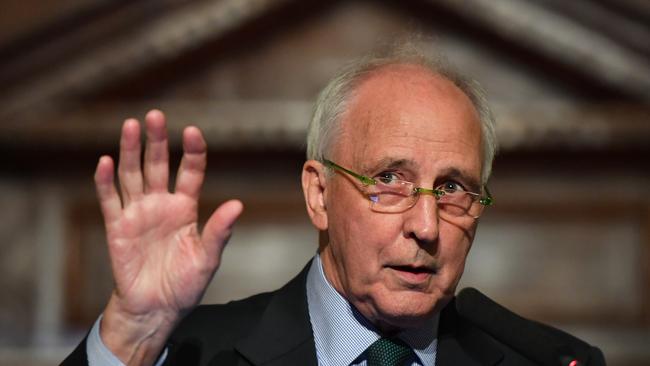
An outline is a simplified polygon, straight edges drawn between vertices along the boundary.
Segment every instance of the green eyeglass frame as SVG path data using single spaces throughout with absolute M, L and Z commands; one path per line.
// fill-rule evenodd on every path
M 357 179 L 365 186 L 373 186 L 378 184 L 377 179 L 362 175 L 339 165 L 328 159 L 323 159 L 323 164 L 328 167 L 345 173 Z M 493 205 L 494 201 L 486 185 L 483 187 L 485 194 L 483 197 L 480 193 L 465 191 L 462 192 L 477 197 L 476 202 L 480 203 L 484 207 Z M 448 193 L 443 190 L 436 188 L 432 189 L 419 187 L 414 187 L 412 193 L 417 195 L 426 194 L 431 195 L 439 199 Z M 406 183 L 412 184 L 414 183 L 403 181 Z

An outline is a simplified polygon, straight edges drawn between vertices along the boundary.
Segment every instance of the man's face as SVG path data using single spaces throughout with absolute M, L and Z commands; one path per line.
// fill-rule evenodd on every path
M 323 193 L 329 241 L 322 249 L 321 255 L 326 276 L 338 292 L 348 299 L 361 313 L 382 330 L 389 332 L 418 325 L 439 311 L 453 296 L 475 233 L 476 223 L 461 227 L 439 219 L 435 199 L 432 195 L 422 195 L 413 208 L 397 213 L 372 212 L 368 198 L 360 192 L 360 183 L 346 174 L 337 173 L 328 179 Z M 416 65 L 393 65 L 376 71 L 359 85 L 341 121 L 341 134 L 334 143 L 332 155 L 327 158 L 346 168 L 370 177 L 389 176 L 415 183 L 419 187 L 432 188 L 449 181 L 454 181 L 475 192 L 479 189 L 481 166 L 481 132 L 477 113 L 467 96 L 449 81 Z

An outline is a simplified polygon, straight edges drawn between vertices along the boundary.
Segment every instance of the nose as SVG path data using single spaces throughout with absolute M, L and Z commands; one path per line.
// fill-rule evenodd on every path
M 435 196 L 427 194 L 421 194 L 415 205 L 403 213 L 404 217 L 403 228 L 405 236 L 416 239 L 420 244 L 425 245 L 434 243 L 438 240 L 439 232 L 439 223 L 438 210 Z

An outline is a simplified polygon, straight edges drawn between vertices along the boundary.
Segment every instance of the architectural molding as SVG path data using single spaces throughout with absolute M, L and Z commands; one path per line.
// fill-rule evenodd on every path
M 5 147 L 36 146 L 73 146 L 97 149 L 111 148 L 119 140 L 120 126 L 123 120 L 130 117 L 142 118 L 146 112 L 154 106 L 164 111 L 167 116 L 171 147 L 180 150 L 180 138 L 182 129 L 190 123 L 201 128 L 212 148 L 284 148 L 303 149 L 307 126 L 311 117 L 312 101 L 281 101 L 261 100 L 201 101 L 157 100 L 152 102 L 87 104 L 47 122 L 18 128 L 10 124 L 0 124 L 0 144 Z M 578 105 L 550 101 L 517 105 L 502 103 L 493 103 L 497 121 L 497 134 L 503 151 L 554 148 L 562 150 L 583 149 L 596 149 L 647 150 L 650 146 L 650 106 L 615 104 L 595 104 L 587 103 Z
M 586 73 L 591 77 L 626 93 L 640 98 L 646 101 L 650 101 L 650 62 L 605 36 L 580 24 L 561 14 L 542 7 L 532 1 L 524 0 L 502 0 L 498 1 L 486 0 L 425 0 L 432 3 L 440 4 L 470 20 L 481 24 L 505 39 L 535 50 L 576 70 Z

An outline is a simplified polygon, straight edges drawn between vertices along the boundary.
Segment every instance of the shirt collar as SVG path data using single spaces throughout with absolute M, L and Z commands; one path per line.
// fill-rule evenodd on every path
M 307 278 L 307 292 L 308 308 L 313 331 L 319 365 L 349 365 L 354 361 L 373 343 L 381 337 L 374 326 L 353 306 L 341 295 L 334 289 L 324 275 L 321 257 L 317 254 L 312 262 Z M 398 334 L 399 338 L 412 347 L 423 366 L 433 366 L 435 362 L 437 345 L 437 333 L 439 316 L 436 317 L 422 327 L 406 330 Z

